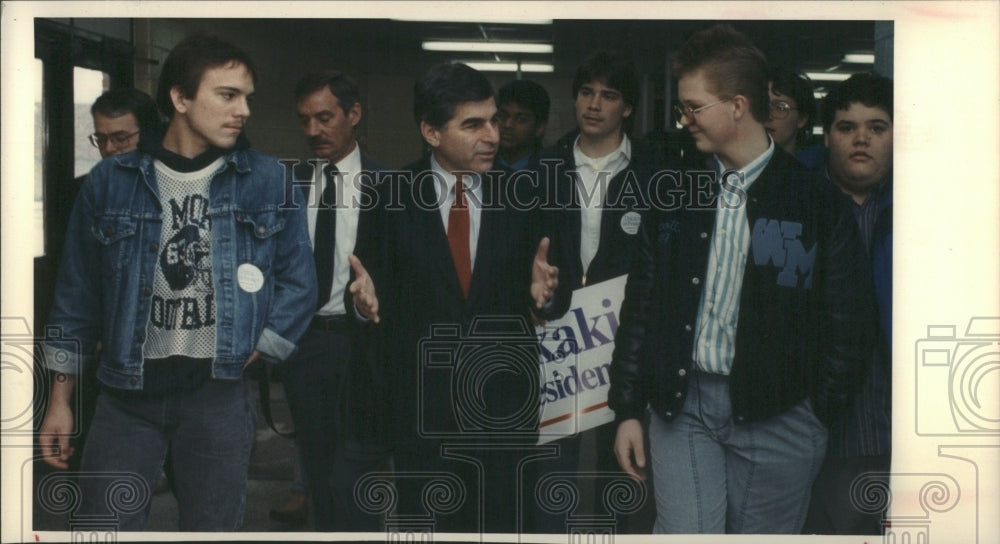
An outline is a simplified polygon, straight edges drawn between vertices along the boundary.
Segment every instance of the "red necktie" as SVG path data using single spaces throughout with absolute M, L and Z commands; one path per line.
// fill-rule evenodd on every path
M 465 297 L 467 297 L 471 280 L 470 231 L 470 221 L 469 210 L 466 204 L 463 184 L 460 178 L 455 183 L 455 197 L 449 215 L 448 238 L 451 252 L 461 288 Z

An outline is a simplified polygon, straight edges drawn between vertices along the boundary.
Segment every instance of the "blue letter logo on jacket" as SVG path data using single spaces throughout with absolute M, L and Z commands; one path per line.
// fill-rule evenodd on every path
M 807 290 L 811 287 L 812 275 L 816 254 L 816 243 L 807 252 L 799 239 L 802 231 L 801 223 L 760 218 L 754 224 L 752 230 L 752 248 L 755 265 L 760 266 L 770 263 L 781 270 L 777 277 L 777 285 L 795 288 L 800 285 Z

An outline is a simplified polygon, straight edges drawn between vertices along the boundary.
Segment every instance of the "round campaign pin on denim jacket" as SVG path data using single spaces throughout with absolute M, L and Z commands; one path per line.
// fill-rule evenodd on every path
M 170 215 L 161 210 L 152 156 L 138 150 L 106 159 L 94 167 L 79 194 L 72 212 L 49 325 L 60 329 L 61 337 L 43 345 L 46 363 L 52 370 L 78 375 L 83 355 L 93 353 L 97 341 L 103 342 L 98 378 L 108 386 L 124 389 L 142 389 L 143 344 L 150 310 L 154 270 L 160 250 L 161 221 Z M 209 190 L 209 213 L 211 217 L 212 276 L 216 307 L 216 349 L 212 364 L 213 378 L 239 379 L 243 365 L 255 349 L 272 361 L 284 360 L 294 352 L 295 344 L 308 325 L 315 307 L 316 293 L 315 276 L 304 207 L 282 206 L 294 190 L 286 179 L 283 167 L 275 158 L 246 148 L 228 152 L 222 166 L 214 173 Z M 254 290 L 241 287 L 239 272 L 243 264 L 245 286 L 248 266 L 261 272 L 253 278 Z

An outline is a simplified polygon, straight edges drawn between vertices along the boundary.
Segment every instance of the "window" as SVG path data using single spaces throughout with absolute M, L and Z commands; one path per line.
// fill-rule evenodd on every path
M 73 72 L 74 114 L 74 176 L 78 177 L 87 173 L 101 158 L 99 151 L 89 142 L 87 137 L 94 131 L 90 108 L 93 103 L 104 91 L 109 90 L 109 75 L 103 72 L 86 68 L 74 67 Z
M 44 247 L 44 157 L 46 139 L 45 120 L 45 111 L 43 103 L 43 73 L 44 67 L 41 59 L 34 59 L 32 81 L 34 88 L 34 190 L 32 236 L 35 258 L 45 254 Z

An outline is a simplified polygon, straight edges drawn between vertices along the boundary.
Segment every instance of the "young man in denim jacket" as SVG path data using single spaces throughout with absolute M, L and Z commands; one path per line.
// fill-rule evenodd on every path
M 277 159 L 252 151 L 242 133 L 256 79 L 254 64 L 243 51 L 214 37 L 192 36 L 179 43 L 166 58 L 159 81 L 158 104 L 170 121 L 163 133 L 143 133 L 137 150 L 104 160 L 92 170 L 73 208 L 50 321 L 63 338 L 42 345 L 47 366 L 56 373 L 40 442 L 46 462 L 62 469 L 74 451 L 67 444 L 74 425 L 69 398 L 78 375 L 98 343 L 102 345 L 97 373 L 102 389 L 81 462 L 79 514 L 117 520 L 119 530 L 142 530 L 149 513 L 148 497 L 169 449 L 181 530 L 234 531 L 242 524 L 255 411 L 244 369 L 257 358 L 280 362 L 292 354 L 316 307 L 316 285 L 304 208 L 294 208 L 290 179 L 283 185 L 284 171 Z

